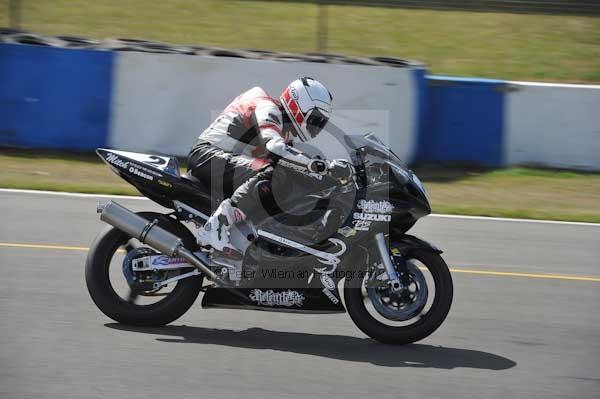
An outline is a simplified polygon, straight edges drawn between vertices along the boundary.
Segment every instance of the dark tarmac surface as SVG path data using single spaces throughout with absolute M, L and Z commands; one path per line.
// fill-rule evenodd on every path
M 448 319 L 435 334 L 417 344 L 403 347 L 388 347 L 366 338 L 345 315 L 297 315 L 235 310 L 203 310 L 198 303 L 186 315 L 168 327 L 151 329 L 132 328 L 115 324 L 96 309 L 87 292 L 83 274 L 86 251 L 72 247 L 88 247 L 103 225 L 95 212 L 97 199 L 35 194 L 0 192 L 0 209 L 4 218 L 0 230 L 0 275 L 4 283 L 0 295 L 0 398 L 131 398 L 166 397 L 179 398 L 397 398 L 600 398 L 600 226 L 427 217 L 411 233 L 430 241 L 446 251 L 444 256 L 451 268 L 464 271 L 454 273 L 455 299 Z M 149 201 L 117 200 L 135 210 L 153 209 Z M 533 276 L 478 275 L 463 270 L 525 273 Z M 538 278 L 544 274 L 591 277 L 586 281 Z M 71 248 L 43 248 L 46 244 Z M 15 243 L 28 244 L 24 247 L 7 246 Z

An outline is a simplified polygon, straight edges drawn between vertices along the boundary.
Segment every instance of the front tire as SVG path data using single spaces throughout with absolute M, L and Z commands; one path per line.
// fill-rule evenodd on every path
M 168 324 L 182 316 L 194 303 L 202 287 L 202 280 L 200 276 L 183 279 L 177 282 L 175 288 L 163 299 L 150 305 L 138 305 L 126 300 L 117 294 L 111 283 L 109 275 L 109 269 L 113 256 L 118 249 L 126 245 L 131 238 L 121 231 L 111 226 L 107 226 L 96 238 L 88 254 L 85 270 L 85 277 L 88 290 L 92 299 L 98 308 L 108 317 L 120 323 L 137 326 L 160 326 Z M 162 214 L 146 213 L 139 214 L 149 220 L 159 219 L 159 226 L 179 236 L 185 241 L 194 240 L 190 232 L 178 222 Z
M 452 279 L 448 267 L 441 256 L 433 252 L 422 250 L 415 250 L 405 255 L 406 259 L 415 259 L 425 265 L 432 277 L 435 287 L 435 294 L 433 302 L 427 312 L 412 324 L 398 327 L 387 325 L 376 319 L 367 309 L 365 302 L 365 295 L 363 291 L 363 278 L 357 276 L 361 273 L 355 273 L 352 278 L 346 281 L 344 288 L 344 296 L 348 313 L 357 327 L 367 335 L 380 342 L 393 345 L 402 345 L 412 343 L 423 339 L 433 333 L 444 321 L 450 309 L 453 296 L 453 288 Z

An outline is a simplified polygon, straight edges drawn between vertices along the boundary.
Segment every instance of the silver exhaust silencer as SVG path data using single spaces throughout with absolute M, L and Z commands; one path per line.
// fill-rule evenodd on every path
M 100 215 L 101 220 L 113 226 L 139 241 L 156 249 L 162 253 L 171 257 L 176 256 L 184 258 L 191 264 L 197 268 L 210 280 L 221 286 L 226 286 L 226 284 L 196 256 L 190 251 L 184 247 L 181 239 L 173 234 L 158 226 L 158 220 L 149 221 L 131 211 L 115 202 L 109 201 L 108 203 L 98 206 L 97 210 Z
M 177 248 L 183 245 L 182 240 L 171 233 L 157 226 L 158 221 L 154 221 L 150 222 L 142 217 L 130 211 L 117 203 L 111 201 L 100 207 L 99 210 L 101 220 L 117 228 L 132 237 L 137 239 L 141 242 L 150 245 L 164 254 L 170 256 L 175 256 Z

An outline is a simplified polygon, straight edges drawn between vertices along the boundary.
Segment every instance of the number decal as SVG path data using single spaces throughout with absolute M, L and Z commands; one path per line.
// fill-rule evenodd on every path
M 368 231 L 371 226 L 371 221 L 361 220 L 355 220 L 354 222 L 353 220 L 355 230 L 360 231 Z
M 153 156 L 155 155 L 149 157 L 151 161 L 147 161 L 148 164 L 157 166 L 161 166 L 166 164 L 167 162 L 167 160 L 163 158 L 156 156 Z

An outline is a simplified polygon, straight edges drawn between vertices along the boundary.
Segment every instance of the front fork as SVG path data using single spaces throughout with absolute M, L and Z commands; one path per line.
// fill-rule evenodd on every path
M 404 285 L 399 277 L 392 259 L 383 233 L 377 233 L 375 236 L 377 247 L 388 277 L 388 283 L 393 292 L 400 292 L 404 287 Z M 402 262 L 399 266 L 402 272 L 406 275 L 406 263 L 403 258 L 395 256 L 396 261 L 400 260 Z

